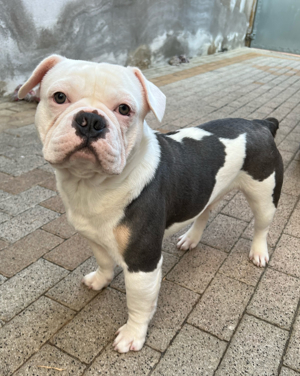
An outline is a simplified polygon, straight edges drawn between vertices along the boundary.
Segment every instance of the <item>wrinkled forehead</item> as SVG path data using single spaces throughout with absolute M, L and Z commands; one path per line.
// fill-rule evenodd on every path
M 47 90 L 54 91 L 63 91 L 64 88 L 70 92 L 75 91 L 86 97 L 92 97 L 100 100 L 107 99 L 111 99 L 125 95 L 133 96 L 137 100 L 142 100 L 142 88 L 139 81 L 131 69 L 116 65 L 104 63 L 98 63 L 76 60 L 66 59 L 55 66 L 47 73 L 42 82 L 42 87 L 45 86 Z

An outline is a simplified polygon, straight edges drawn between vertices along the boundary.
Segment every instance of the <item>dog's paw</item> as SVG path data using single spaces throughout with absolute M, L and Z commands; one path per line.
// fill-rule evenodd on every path
M 268 252 L 260 252 L 262 253 L 256 252 L 251 249 L 249 256 L 249 258 L 253 263 L 255 265 L 259 267 L 264 267 L 268 264 L 269 260 L 269 257 Z
M 185 251 L 189 249 L 192 249 L 196 247 L 200 240 L 198 236 L 191 234 L 189 234 L 188 232 L 178 238 L 177 247 L 177 248 L 182 250 Z
M 88 287 L 91 289 L 96 290 L 100 290 L 107 286 L 110 282 L 111 282 L 112 278 L 108 278 L 103 274 L 100 272 L 96 271 L 88 274 L 82 279 L 82 283 L 83 283 Z
M 128 324 L 124 324 L 117 332 L 117 336 L 113 344 L 114 350 L 120 353 L 125 353 L 131 350 L 133 351 L 137 351 L 141 350 L 144 344 L 147 330 L 147 326 L 143 325 L 135 327 L 134 329 L 131 325 L 131 328 Z

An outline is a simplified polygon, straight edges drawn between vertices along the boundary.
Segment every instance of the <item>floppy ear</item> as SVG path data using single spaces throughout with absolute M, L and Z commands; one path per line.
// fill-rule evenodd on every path
M 136 76 L 139 80 L 145 92 L 147 102 L 151 110 L 152 110 L 156 117 L 159 122 L 161 122 L 164 115 L 166 104 L 166 97 L 154 84 L 147 80 L 140 70 L 137 68 L 131 68 Z
M 65 58 L 59 55 L 51 55 L 42 61 L 36 68 L 33 72 L 31 76 L 22 86 L 19 90 L 18 93 L 18 99 L 22 99 L 26 96 L 28 92 L 41 82 L 45 74 L 53 67 L 58 63 L 63 60 L 65 59 Z

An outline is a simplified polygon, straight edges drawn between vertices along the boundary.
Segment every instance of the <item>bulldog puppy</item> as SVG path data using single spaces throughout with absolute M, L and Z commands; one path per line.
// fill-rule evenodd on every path
M 250 258 L 256 266 L 264 267 L 268 261 L 267 234 L 279 200 L 283 177 L 282 159 L 274 143 L 274 137 L 279 124 L 276 119 L 259 120 L 227 119 L 212 121 L 194 128 L 186 128 L 166 134 L 155 132 L 145 123 L 145 116 L 151 110 L 160 122 L 165 112 L 165 96 L 159 89 L 145 78 L 139 69 L 108 64 L 71 60 L 54 54 L 42 61 L 19 91 L 19 98 L 23 98 L 34 87 L 40 83 L 40 102 L 37 109 L 35 122 L 43 145 L 44 158 L 55 168 L 58 189 L 64 203 L 69 221 L 81 235 L 88 240 L 99 265 L 98 269 L 84 277 L 83 282 L 92 289 L 99 290 L 108 285 L 113 278 L 115 264 L 121 265 L 124 271 L 128 312 L 128 322 L 118 330 L 114 345 L 115 350 L 123 353 L 132 350 L 139 351 L 144 344 L 148 325 L 155 311 L 161 282 L 162 257 L 161 253 L 162 239 L 192 222 L 192 227 L 178 240 L 178 248 L 185 250 L 194 248 L 199 243 L 211 209 L 230 190 L 238 188 L 244 193 L 254 214 L 255 226 Z

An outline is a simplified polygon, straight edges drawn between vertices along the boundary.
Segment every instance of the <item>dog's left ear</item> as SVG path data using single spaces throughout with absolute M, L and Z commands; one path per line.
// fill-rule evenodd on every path
M 18 93 L 18 97 L 19 99 L 23 99 L 30 90 L 32 89 L 41 82 L 46 73 L 58 63 L 63 60 L 65 59 L 65 58 L 59 55 L 51 55 L 42 61 L 36 68 L 33 72 L 31 76 L 23 85 L 19 90 Z
M 154 84 L 147 80 L 140 70 L 137 68 L 131 68 L 136 76 L 139 80 L 144 90 L 147 102 L 150 108 L 155 115 L 158 121 L 161 122 L 164 115 L 166 104 L 166 97 Z

